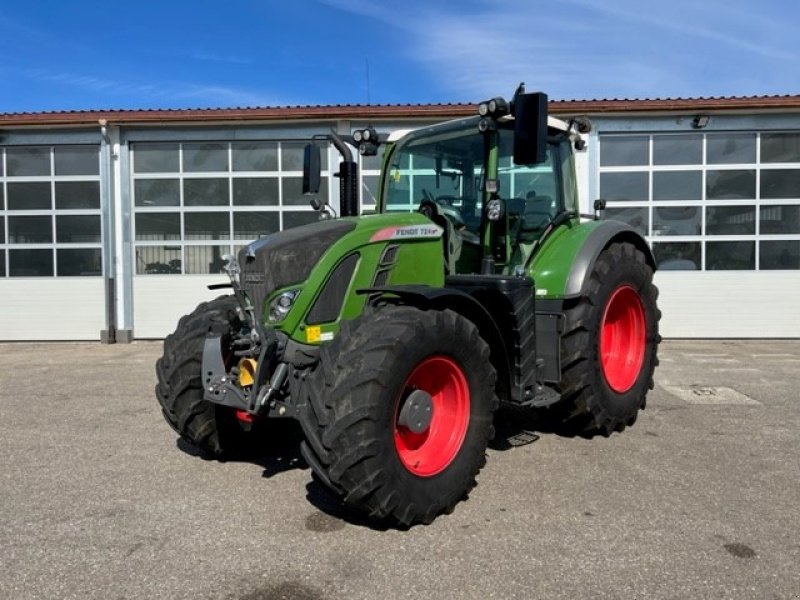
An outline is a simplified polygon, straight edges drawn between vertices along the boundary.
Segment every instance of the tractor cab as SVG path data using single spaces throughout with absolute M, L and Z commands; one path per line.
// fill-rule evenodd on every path
M 576 215 L 578 207 L 570 136 L 565 123 L 550 119 L 542 160 L 532 164 L 517 164 L 514 159 L 514 121 L 500 121 L 494 130 L 479 132 L 480 116 L 451 122 L 447 127 L 428 128 L 406 133 L 396 141 L 390 136 L 384 167 L 380 211 L 386 213 L 419 211 L 443 228 L 446 274 L 498 274 L 513 275 L 528 264 L 538 243 L 556 217 L 568 212 Z

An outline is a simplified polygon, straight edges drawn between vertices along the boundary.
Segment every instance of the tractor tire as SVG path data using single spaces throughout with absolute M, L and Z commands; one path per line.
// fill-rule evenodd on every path
M 203 400 L 202 367 L 203 348 L 207 333 L 212 329 L 223 336 L 223 344 L 227 343 L 226 335 L 242 326 L 236 311 L 237 302 L 233 296 L 223 296 L 211 301 L 200 304 L 193 312 L 181 318 L 175 331 L 165 339 L 163 356 L 156 363 L 157 384 L 155 390 L 165 419 L 180 436 L 200 450 L 208 458 L 219 458 L 242 449 L 245 433 L 238 425 L 234 409 Z
M 653 373 L 658 363 L 657 348 L 661 339 L 658 330 L 661 313 L 657 307 L 658 290 L 652 281 L 653 271 L 642 252 L 630 243 L 611 243 L 596 260 L 583 296 L 565 305 L 565 331 L 561 340 L 562 379 L 559 385 L 563 399 L 555 407 L 562 423 L 573 434 L 589 437 L 620 432 L 635 422 L 640 409 L 644 409 L 648 390 L 654 388 Z
M 319 480 L 343 497 L 345 504 L 389 524 L 407 527 L 417 523 L 430 523 L 439 513 L 448 512 L 475 486 L 475 477 L 484 464 L 486 447 L 494 432 L 492 420 L 498 401 L 494 391 L 496 374 L 489 361 L 489 348 L 473 323 L 453 311 L 427 311 L 405 306 L 386 306 L 366 313 L 352 322 L 343 322 L 340 333 L 332 343 L 321 348 L 320 360 L 307 386 L 307 400 L 299 418 L 306 437 L 300 449 Z

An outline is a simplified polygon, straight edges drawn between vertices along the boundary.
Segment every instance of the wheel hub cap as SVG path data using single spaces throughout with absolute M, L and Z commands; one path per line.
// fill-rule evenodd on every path
M 411 392 L 404 401 L 398 417 L 397 426 L 406 428 L 413 433 L 420 434 L 424 432 L 429 428 L 433 414 L 433 400 L 431 395 L 423 390 L 418 389 Z

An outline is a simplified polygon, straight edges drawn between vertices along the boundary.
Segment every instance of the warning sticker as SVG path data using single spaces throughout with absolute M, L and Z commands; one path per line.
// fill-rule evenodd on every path
M 318 326 L 309 326 L 306 331 L 306 338 L 308 343 L 316 343 L 321 341 L 321 328 Z

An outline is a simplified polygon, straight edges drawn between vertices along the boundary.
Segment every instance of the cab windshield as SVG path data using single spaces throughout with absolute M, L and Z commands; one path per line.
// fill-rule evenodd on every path
M 484 137 L 472 126 L 464 129 L 410 139 L 396 148 L 389 163 L 384 201 L 384 212 L 409 212 L 417 210 L 423 200 L 435 201 L 442 214 L 452 221 L 466 243 L 480 244 L 486 154 Z M 541 231 L 559 210 L 558 180 L 553 164 L 553 145 L 549 146 L 545 162 L 532 166 L 520 166 L 513 163 L 513 130 L 501 128 L 498 132 L 499 159 L 498 165 L 499 195 L 505 202 L 509 215 L 509 232 L 516 242 L 524 242 Z

